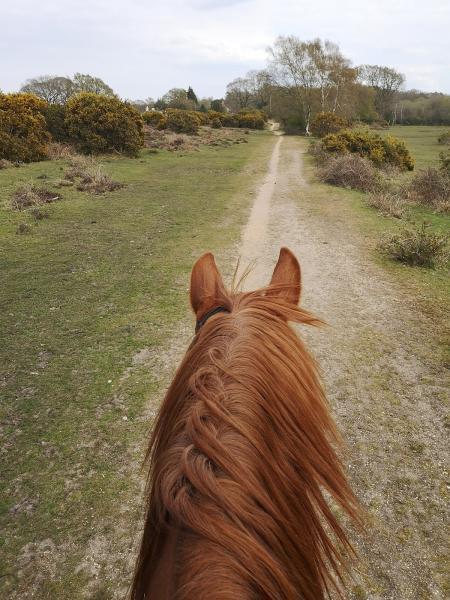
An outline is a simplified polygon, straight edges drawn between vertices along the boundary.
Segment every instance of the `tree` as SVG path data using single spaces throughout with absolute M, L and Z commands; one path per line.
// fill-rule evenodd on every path
M 225 101 L 226 106 L 233 112 L 237 112 L 242 109 L 249 107 L 252 95 L 252 82 L 247 78 L 236 78 L 226 86 L 227 91 Z
M 73 80 L 73 84 L 75 89 L 75 93 L 85 92 L 90 93 L 112 97 L 116 96 L 112 88 L 105 83 L 102 79 L 87 74 L 75 73 Z
M 225 107 L 223 101 L 223 99 L 215 99 L 211 101 L 210 105 L 210 109 L 217 112 L 225 112 Z
M 27 80 L 20 90 L 21 92 L 33 94 L 41 98 L 50 104 L 64 104 L 76 92 L 74 83 L 69 77 L 52 76 L 46 75 Z
M 297 102 L 299 110 L 303 111 L 306 133 L 309 134 L 309 128 L 313 110 L 338 112 L 340 105 L 340 99 L 346 88 L 356 80 L 357 71 L 351 67 L 350 61 L 343 56 L 336 44 L 328 41 L 323 42 L 319 39 L 308 41 L 302 41 L 294 36 L 281 37 L 276 40 L 273 48 L 268 48 L 271 59 L 270 65 L 274 81 L 279 85 L 286 88 Z
M 394 107 L 397 94 L 405 80 L 404 75 L 389 67 L 374 65 L 361 65 L 358 70 L 358 75 L 361 82 L 373 88 L 376 92 L 375 101 L 376 108 L 381 117 L 390 120 L 395 121 Z
M 198 104 L 198 100 L 196 95 L 194 91 L 191 86 L 189 86 L 186 94 L 187 98 L 188 99 L 193 102 L 197 107 Z
M 165 107 L 184 110 L 195 110 L 196 106 L 192 100 L 188 98 L 187 91 L 181 88 L 172 88 L 163 96 L 161 100 L 165 105 Z M 156 108 L 156 102 L 155 105 Z
M 309 135 L 309 131 L 315 90 L 320 88 L 321 81 L 317 66 L 317 41 L 309 42 L 304 42 L 295 36 L 279 36 L 276 41 L 273 48 L 269 48 L 269 53 L 271 57 L 271 68 L 274 78 L 280 86 L 285 87 L 292 95 L 297 103 L 299 110 L 303 112 L 306 134 Z

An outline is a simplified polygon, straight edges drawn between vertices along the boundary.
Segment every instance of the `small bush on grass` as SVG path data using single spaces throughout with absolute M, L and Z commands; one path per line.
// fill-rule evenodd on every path
M 0 170 L 12 167 L 14 166 L 14 163 L 8 160 L 4 159 L 0 159 Z
M 400 219 L 404 218 L 407 214 L 407 203 L 401 196 L 386 190 L 382 190 L 370 193 L 365 199 L 366 204 L 371 207 L 377 209 L 380 214 L 384 216 L 388 216 Z
M 442 204 L 450 201 L 450 177 L 440 170 L 432 167 L 419 171 L 414 177 L 410 185 L 410 194 L 412 198 L 425 205 L 436 208 Z
M 43 220 L 49 218 L 50 215 L 49 215 L 48 211 L 43 210 L 39 207 L 35 207 L 30 210 L 30 212 L 35 221 L 38 221 Z
M 50 138 L 46 125 L 44 114 L 47 104 L 42 100 L 32 94 L 19 93 L 13 94 L 0 94 L 0 158 L 10 161 L 26 162 L 39 161 L 47 157 L 46 146 Z
M 220 119 L 213 119 L 211 122 L 211 127 L 215 129 L 219 129 L 223 127 L 222 123 Z
M 405 229 L 387 237 L 380 242 L 379 247 L 380 251 L 394 260 L 413 266 L 433 267 L 440 263 L 446 257 L 447 249 L 448 237 L 441 234 L 429 231 L 427 225 L 424 223 L 418 227 Z
M 441 144 L 446 145 L 450 145 L 450 130 L 445 130 L 438 138 L 438 143 Z
M 52 160 L 66 159 L 72 157 L 75 153 L 73 147 L 66 143 L 54 142 L 48 143 L 47 149 L 48 157 Z
M 21 235 L 23 235 L 31 233 L 32 230 L 30 225 L 24 222 L 20 222 L 22 223 L 19 223 L 16 230 L 16 234 Z
M 122 188 L 123 184 L 114 180 L 105 173 L 103 169 L 92 157 L 75 156 L 70 160 L 70 165 L 65 174 L 65 180 L 69 181 L 76 184 L 76 189 L 80 191 L 86 191 L 95 194 L 100 194 Z
M 330 158 L 319 168 L 318 173 L 319 178 L 322 182 L 343 187 L 367 192 L 374 190 L 380 185 L 380 175 L 370 161 L 366 158 L 350 154 Z
M 311 123 L 311 132 L 315 137 L 322 138 L 331 133 L 336 133 L 349 125 L 348 121 L 331 112 L 319 112 L 314 118 Z
M 344 154 L 349 153 L 358 155 L 367 158 L 378 167 L 382 167 L 388 165 L 396 167 L 403 171 L 406 170 L 413 170 L 414 166 L 414 162 L 404 142 L 392 136 L 382 137 L 379 135 L 366 130 L 352 130 L 346 129 L 334 134 L 330 134 L 324 137 L 322 141 L 323 148 L 328 152 L 334 154 Z
M 117 152 L 134 157 L 138 155 L 140 149 L 143 145 L 143 123 L 142 118 L 138 111 L 128 103 L 123 102 L 115 97 L 110 97 L 89 93 L 81 93 L 70 98 L 67 103 L 65 120 L 70 142 L 74 144 L 78 151 L 85 154 L 98 153 Z
M 51 203 L 56 201 L 61 200 L 61 195 L 46 189 L 37 187 L 31 183 L 29 183 L 18 188 L 13 194 L 10 201 L 11 208 L 14 210 L 22 211 L 29 208 Z

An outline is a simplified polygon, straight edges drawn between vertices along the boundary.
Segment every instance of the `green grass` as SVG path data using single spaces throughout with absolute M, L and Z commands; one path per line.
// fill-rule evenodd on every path
M 444 126 L 402 126 L 398 125 L 389 128 L 386 132 L 404 141 L 415 161 L 415 170 L 437 165 L 440 152 L 444 150 L 445 146 L 438 143 L 438 137 L 449 128 Z
M 36 224 L 29 215 L 8 209 L 8 197 L 19 184 L 31 180 L 51 190 L 67 164 L 63 161 L 48 161 L 0 171 L 0 268 L 2 275 L 0 290 L 0 379 L 2 442 L 0 525 L 1 534 L 0 597 L 22 597 L 70 599 L 84 597 L 87 588 L 93 597 L 110 597 L 109 591 L 127 583 L 131 569 L 124 556 L 129 554 L 138 526 L 138 506 L 141 494 L 135 466 L 141 461 L 148 426 L 141 418 L 148 400 L 158 387 L 157 378 L 149 369 L 136 367 L 128 378 L 123 377 L 135 353 L 142 349 L 156 350 L 164 345 L 188 310 L 188 275 L 193 262 L 205 249 L 219 252 L 234 243 L 247 214 L 254 177 L 264 170 L 274 140 L 267 132 L 248 135 L 249 143 L 221 149 L 206 148 L 187 155 L 143 152 L 140 159 L 102 158 L 105 170 L 126 187 L 103 196 L 92 196 L 64 186 L 62 200 L 47 207 L 51 217 Z M 99 583 L 81 567 L 88 545 L 94 537 L 117 538 L 118 523 L 122 528 L 118 557 L 106 546 L 105 559 L 97 574 Z M 16 235 L 19 222 L 31 223 L 31 234 Z M 49 552 L 40 542 L 50 538 L 55 549 Z

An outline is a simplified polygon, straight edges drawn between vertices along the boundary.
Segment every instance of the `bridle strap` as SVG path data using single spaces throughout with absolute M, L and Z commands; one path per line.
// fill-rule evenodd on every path
M 218 306 L 205 313 L 202 318 L 197 320 L 196 322 L 195 333 L 197 333 L 210 317 L 221 312 L 230 313 L 231 311 L 227 308 L 223 306 Z

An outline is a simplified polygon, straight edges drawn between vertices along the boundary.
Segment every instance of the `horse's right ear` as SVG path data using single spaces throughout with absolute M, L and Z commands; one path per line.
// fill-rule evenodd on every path
M 300 299 L 301 287 L 301 274 L 299 262 L 291 250 L 283 246 L 280 251 L 279 258 L 274 270 L 270 284 L 276 288 L 268 292 L 269 295 L 275 295 L 280 297 L 292 304 L 297 305 Z
M 217 268 L 213 254 L 209 253 L 204 253 L 196 262 L 193 267 L 191 275 L 190 292 L 190 300 L 192 308 L 197 318 L 212 308 L 216 303 L 219 298 L 223 296 L 224 288 L 222 278 Z

